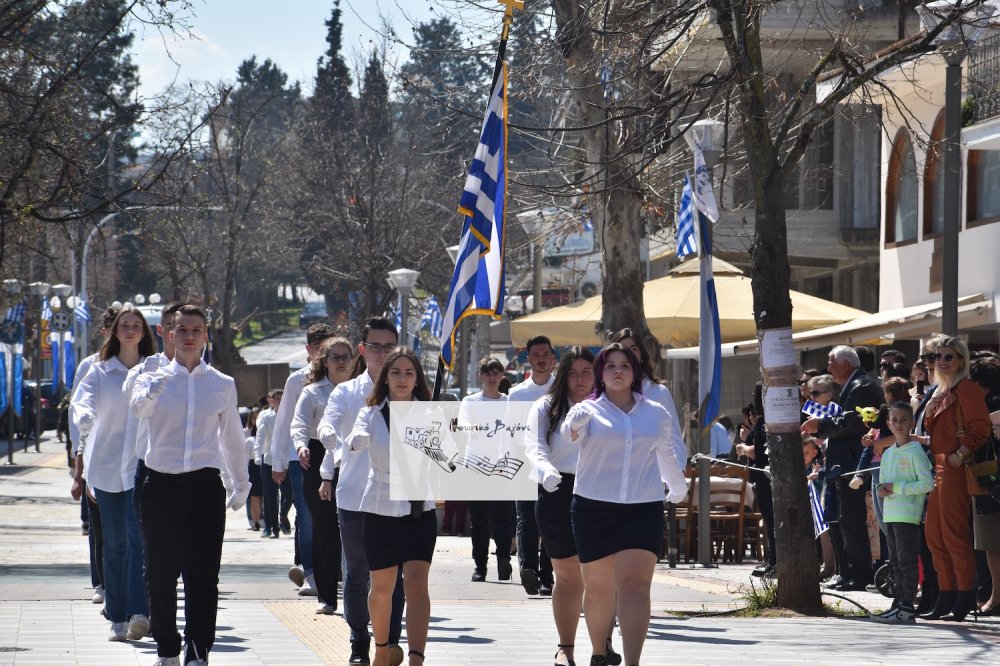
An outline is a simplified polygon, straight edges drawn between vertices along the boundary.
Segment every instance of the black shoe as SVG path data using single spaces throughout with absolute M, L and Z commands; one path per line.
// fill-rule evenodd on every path
M 592 655 L 590 663 L 590 666 L 609 666 L 607 659 L 604 655 Z
M 930 612 L 935 605 L 938 594 L 938 589 L 922 588 L 920 595 L 920 601 L 915 610 L 916 614 L 920 616 Z
M 842 591 L 866 591 L 869 585 L 868 580 L 857 580 L 859 581 L 850 580 L 843 583 L 834 589 Z
M 520 572 L 520 577 L 521 583 L 526 593 L 530 595 L 535 595 L 539 594 L 539 583 L 537 574 L 533 569 L 523 568 Z
M 471 582 L 486 582 L 486 574 L 485 570 L 479 569 L 477 567 L 471 577 Z
M 289 522 L 287 518 L 285 518 L 280 521 L 280 528 L 283 533 L 287 535 L 291 533 L 291 527 Z
M 512 566 L 509 558 L 498 557 L 497 565 L 498 573 L 498 579 L 501 581 L 507 581 L 511 579 L 512 575 Z
M 968 614 L 976 610 L 976 593 L 973 589 L 972 591 L 958 591 L 952 609 L 940 618 L 942 621 L 953 622 L 963 622 Z
M 351 654 L 349 660 L 349 664 L 359 664 L 366 665 L 370 664 L 369 651 L 369 643 L 358 641 L 351 643 Z
M 945 615 L 950 613 L 956 602 L 957 592 L 953 590 L 940 590 L 937 599 L 932 610 L 929 612 L 919 616 L 922 620 L 939 620 Z
M 552 596 L 553 588 L 552 584 L 545 582 L 539 583 L 539 592 L 538 592 L 540 596 Z
M 775 565 L 769 564 L 763 564 L 756 567 L 752 570 L 751 575 L 755 577 L 764 577 L 773 575 L 775 571 Z
M 839 575 L 835 575 L 830 579 L 823 584 L 824 587 L 828 589 L 835 589 L 845 581 L 843 577 Z
M 619 666 L 622 662 L 622 656 L 614 651 L 611 641 L 609 639 L 606 643 L 606 653 L 605 658 L 608 666 Z

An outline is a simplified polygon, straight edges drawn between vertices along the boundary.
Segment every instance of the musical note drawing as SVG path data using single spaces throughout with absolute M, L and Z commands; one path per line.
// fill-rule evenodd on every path
M 493 463 L 488 456 L 479 456 L 467 453 L 461 464 L 469 470 L 477 472 L 486 476 L 500 476 L 512 481 L 523 465 L 524 462 L 515 458 L 511 458 L 508 453 Z
M 429 428 L 405 427 L 404 443 L 420 451 L 429 458 L 445 472 L 450 473 L 455 471 L 456 466 L 452 461 L 455 456 L 449 457 L 443 452 L 440 434 L 441 423 L 434 421 Z

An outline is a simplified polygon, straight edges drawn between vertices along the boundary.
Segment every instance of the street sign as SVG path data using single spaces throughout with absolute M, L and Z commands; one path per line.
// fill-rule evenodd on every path
M 67 311 L 59 310 L 60 311 L 53 312 L 49 320 L 49 322 L 53 330 L 61 333 L 68 331 L 72 328 L 73 319 L 71 314 Z

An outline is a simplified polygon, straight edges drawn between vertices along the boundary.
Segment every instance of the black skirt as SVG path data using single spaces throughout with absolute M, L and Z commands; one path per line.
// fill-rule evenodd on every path
M 263 489 L 260 472 L 261 473 L 260 467 L 253 461 L 248 461 L 248 472 L 250 484 L 250 497 L 261 497 L 263 494 Z
M 571 516 L 574 538 L 581 563 L 592 562 L 625 550 L 636 549 L 647 550 L 658 556 L 661 552 L 664 526 L 663 501 L 632 504 L 622 504 L 599 501 L 573 495 L 571 510 Z
M 437 517 L 434 509 L 424 511 L 419 520 L 409 516 L 391 517 L 365 512 L 363 529 L 364 549 L 369 568 L 373 571 L 401 565 L 409 561 L 422 561 L 431 563 L 436 541 L 437 527 Z
M 535 514 L 537 526 L 547 555 L 552 559 L 564 559 L 578 555 L 574 540 L 571 518 L 571 507 L 575 475 L 562 473 L 562 481 L 555 492 L 549 493 L 539 484 L 538 489 L 538 499 L 535 505 Z

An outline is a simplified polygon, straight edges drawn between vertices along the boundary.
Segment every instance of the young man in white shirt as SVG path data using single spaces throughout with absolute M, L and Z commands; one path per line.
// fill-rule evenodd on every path
M 264 528 L 261 538 L 279 538 L 281 531 L 279 516 L 279 504 L 278 495 L 279 487 L 272 477 L 273 463 L 272 444 L 274 423 L 277 410 L 280 406 L 283 393 L 283 389 L 271 389 L 267 395 L 267 407 L 258 414 L 254 448 L 255 460 L 260 467 L 263 489 Z
M 146 579 L 151 611 L 152 633 L 157 644 L 158 666 L 205 665 L 214 642 L 218 601 L 218 581 L 225 524 L 225 508 L 242 509 L 250 490 L 243 432 L 239 414 L 234 380 L 205 364 L 200 354 L 208 341 L 207 318 L 200 306 L 184 305 L 177 312 L 172 333 L 176 354 L 170 364 L 154 372 L 141 374 L 136 380 L 130 400 L 131 413 L 148 421 L 149 440 L 144 455 L 148 475 L 142 489 L 141 521 L 146 547 Z M 184 582 L 185 612 L 184 657 L 180 657 L 182 645 L 176 622 L 177 599 L 176 582 L 179 571 Z M 223 478 L 228 478 L 233 487 L 225 488 Z
M 552 594 L 553 576 L 551 562 L 541 545 L 535 515 L 535 502 L 531 500 L 518 500 L 516 504 L 517 524 L 516 531 L 521 583 L 529 595 L 542 594 L 547 596 Z M 509 401 L 523 401 L 534 402 L 546 394 L 554 381 L 553 372 L 558 361 L 550 340 L 545 336 L 535 336 L 527 341 L 527 354 L 532 373 L 530 377 L 512 387 L 508 395 Z
M 368 448 L 353 452 L 343 445 L 353 429 L 357 417 L 372 392 L 373 385 L 388 355 L 398 343 L 398 334 L 394 325 L 385 317 L 373 317 L 366 323 L 358 349 L 368 368 L 356 377 L 337 386 L 330 395 L 324 415 L 317 429 L 317 436 L 327 449 L 321 469 L 321 498 L 332 497 L 335 460 L 339 459 L 340 469 L 335 491 L 344 557 L 343 612 L 350 629 L 351 652 L 349 664 L 369 664 L 370 643 L 368 594 L 370 583 L 370 573 L 364 549 L 362 499 L 367 484 L 370 467 Z M 404 601 L 400 567 L 393 596 L 389 633 L 389 666 L 399 666 L 405 657 L 399 645 Z

